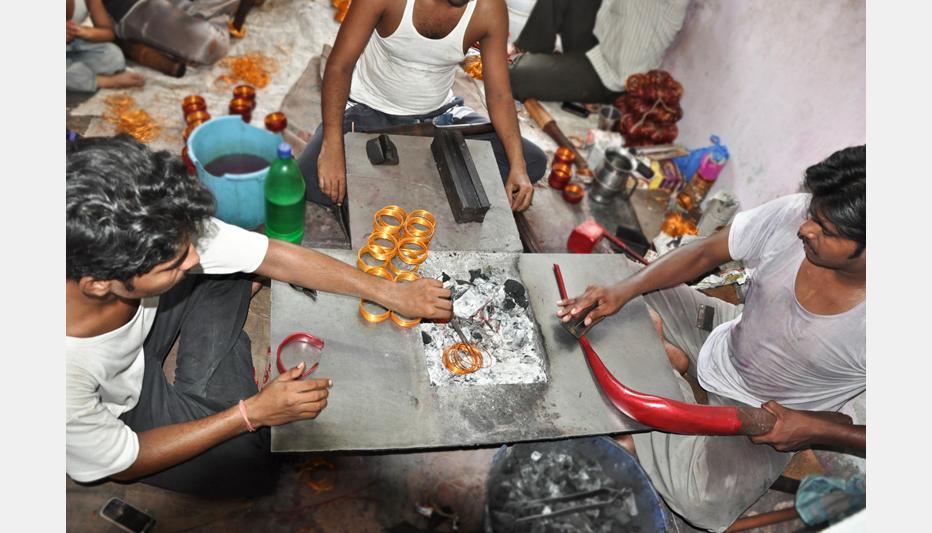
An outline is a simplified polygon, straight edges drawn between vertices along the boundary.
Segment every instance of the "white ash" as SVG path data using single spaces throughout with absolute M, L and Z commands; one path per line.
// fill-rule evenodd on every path
M 461 341 L 451 324 L 421 323 L 420 328 L 431 385 L 472 384 L 476 385 L 541 383 L 548 381 L 546 356 L 525 288 L 517 272 L 516 259 L 514 255 L 471 252 L 445 252 L 431 255 L 418 271 L 421 276 L 442 279 L 445 287 L 453 292 L 454 314 L 458 319 L 464 334 L 482 353 L 485 367 L 466 375 L 454 374 L 443 365 L 442 358 L 444 349 Z

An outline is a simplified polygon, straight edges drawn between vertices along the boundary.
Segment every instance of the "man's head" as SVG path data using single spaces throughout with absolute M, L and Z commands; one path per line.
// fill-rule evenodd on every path
M 198 263 L 198 257 L 191 244 L 197 237 L 203 224 L 214 211 L 214 197 L 196 178 L 189 176 L 181 160 L 165 151 L 153 152 L 127 135 L 112 138 L 88 138 L 69 143 L 66 159 L 66 278 L 79 284 L 85 292 L 101 296 L 111 293 L 130 298 L 161 294 L 183 278 L 185 271 Z
M 866 146 L 862 145 L 837 151 L 823 161 L 808 168 L 805 175 L 804 186 L 812 195 L 808 220 L 799 227 L 798 235 L 803 242 L 807 257 L 815 264 L 831 268 L 844 268 L 858 262 L 863 262 L 866 245 Z

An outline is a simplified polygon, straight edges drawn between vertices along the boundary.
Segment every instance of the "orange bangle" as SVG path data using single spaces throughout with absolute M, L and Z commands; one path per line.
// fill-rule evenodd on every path
M 426 219 L 430 222 L 432 227 L 436 225 L 436 221 L 434 215 L 428 211 L 420 209 L 415 210 L 408 214 L 408 217 L 414 217 Z
M 408 264 L 418 264 L 422 263 L 426 260 L 428 253 L 427 245 L 417 238 L 413 237 L 405 237 L 398 242 L 397 250 L 397 254 L 400 260 Z M 419 251 L 413 250 L 409 248 L 405 248 L 406 245 L 410 245 L 413 244 L 418 246 L 422 249 Z
M 396 234 L 401 232 L 407 216 L 405 212 L 401 207 L 394 205 L 389 205 L 376 212 L 373 221 L 373 225 L 374 231 L 385 229 L 391 233 Z M 382 217 L 390 217 L 394 218 L 398 221 L 397 225 L 387 224 Z
M 372 231 L 367 240 L 370 253 L 375 259 L 386 261 L 395 256 L 398 248 L 398 241 L 395 235 L 384 229 Z M 392 243 L 391 247 L 378 244 L 378 240 L 384 240 Z
M 399 326 L 409 328 L 419 324 L 421 320 L 420 318 L 414 319 L 408 319 L 391 310 L 390 315 L 392 321 Z M 395 282 L 408 282 L 420 279 L 420 276 L 413 272 L 407 271 L 400 271 L 395 277 Z
M 425 238 L 429 241 L 433 234 L 434 230 L 434 225 L 426 218 L 415 216 L 409 216 L 404 223 L 404 228 L 407 235 L 415 237 L 420 237 Z M 418 224 L 428 229 L 425 230 L 414 227 L 414 224 Z
M 383 260 L 381 264 L 374 265 L 367 262 L 363 259 L 367 254 L 374 259 L 379 260 L 372 253 L 368 245 L 367 245 L 360 248 L 357 255 L 357 265 L 358 269 L 364 272 L 368 272 L 371 268 L 378 267 L 386 267 L 386 261 Z
M 390 311 L 386 310 L 384 313 L 376 314 L 368 312 L 365 308 L 366 299 L 360 299 L 359 307 L 359 311 L 362 317 L 367 321 L 373 323 L 379 323 L 389 318 Z M 377 266 L 369 269 L 366 273 L 392 281 L 394 281 L 394 279 L 387 269 L 381 266 Z
M 391 273 L 397 277 L 398 274 L 405 272 L 417 272 L 419 268 L 419 263 L 410 263 L 404 262 L 402 256 L 396 254 L 396 257 L 385 262 L 385 265 Z M 394 259 L 398 258 L 400 262 L 405 265 L 408 265 L 412 268 L 401 268 L 395 265 Z

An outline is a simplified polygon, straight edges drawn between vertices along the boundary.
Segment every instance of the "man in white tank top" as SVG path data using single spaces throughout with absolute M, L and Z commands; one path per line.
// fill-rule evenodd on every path
M 732 224 L 707 238 L 679 248 L 612 287 L 591 287 L 581 296 L 561 302 L 564 321 L 598 301 L 587 322 L 616 312 L 627 302 L 640 295 L 662 319 L 668 354 L 680 380 L 682 395 L 677 400 L 694 401 L 693 391 L 708 397 L 708 404 L 763 407 L 778 419 L 771 433 L 755 437 L 675 435 L 658 431 L 634 434 L 631 445 L 659 493 L 673 509 L 698 528 L 723 531 L 780 476 L 793 451 L 816 446 L 827 446 L 861 455 L 865 452 L 866 425 L 851 425 L 814 412 L 836 411 L 866 390 L 866 147 L 845 148 L 806 170 L 804 186 L 810 193 L 785 196 L 738 215 Z M 683 284 L 731 260 L 743 260 L 752 281 L 743 309 L 703 294 Z M 706 331 L 696 326 L 699 307 L 714 308 L 714 321 Z M 649 385 L 625 381 L 628 386 L 649 393 Z
M 439 125 L 485 121 L 452 94 L 454 77 L 470 46 L 478 41 L 481 48 L 486 99 L 495 133 L 469 137 L 491 141 L 512 209 L 521 212 L 530 205 L 533 194 L 532 182 L 539 180 L 546 170 L 547 158 L 540 149 L 521 137 L 508 77 L 507 58 L 508 14 L 504 0 L 355 0 L 343 22 L 326 65 L 322 90 L 322 124 L 298 160 L 307 183 L 307 199 L 324 204 L 342 204 L 346 190 L 346 182 L 343 134 L 349 131 L 371 131 L 393 125 L 429 122 Z

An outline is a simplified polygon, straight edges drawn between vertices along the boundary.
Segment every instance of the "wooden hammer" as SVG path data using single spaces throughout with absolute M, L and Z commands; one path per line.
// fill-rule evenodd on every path
M 575 159 L 575 163 L 578 169 L 588 168 L 588 162 L 579 152 L 570 140 L 566 137 L 547 110 L 542 106 L 538 100 L 530 98 L 523 103 L 531 117 L 539 127 L 553 139 L 560 146 L 564 146 L 570 149 L 574 153 Z

